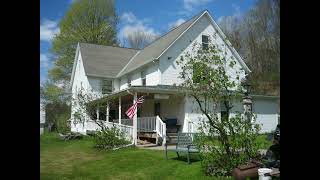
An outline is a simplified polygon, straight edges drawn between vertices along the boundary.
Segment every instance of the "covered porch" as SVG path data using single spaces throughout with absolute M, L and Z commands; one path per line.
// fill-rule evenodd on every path
M 105 120 L 106 122 L 121 126 L 125 126 L 132 127 L 132 137 L 135 144 L 137 145 L 137 139 L 154 139 L 156 144 L 165 144 L 167 140 L 167 133 L 176 133 L 180 131 L 183 126 L 185 110 L 184 97 L 184 93 L 180 89 L 164 86 L 154 86 L 150 87 L 132 86 L 131 87 L 108 95 L 98 100 L 106 102 L 105 112 L 101 107 L 96 109 L 96 118 L 100 120 Z M 144 101 L 136 110 L 135 115 L 131 121 L 125 113 L 130 106 L 141 96 L 144 96 Z

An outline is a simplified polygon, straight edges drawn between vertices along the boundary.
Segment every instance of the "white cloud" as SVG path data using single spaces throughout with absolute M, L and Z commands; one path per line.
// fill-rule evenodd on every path
M 41 22 L 40 23 L 40 40 L 43 41 L 51 41 L 54 36 L 60 32 L 60 30 L 58 26 L 58 22 L 46 19 L 45 19 Z
M 240 10 L 240 6 L 236 5 L 237 4 L 232 4 L 232 6 L 234 10 L 233 14 L 229 16 L 222 16 L 218 18 L 217 23 L 220 25 L 224 26 L 225 30 L 230 30 L 230 31 L 235 28 L 233 26 L 240 20 L 241 20 L 243 14 L 242 14 Z
M 120 30 L 118 36 L 120 40 L 121 41 L 129 36 L 129 34 L 137 31 L 141 31 L 146 33 L 147 34 L 151 37 L 155 37 L 159 35 L 160 33 L 153 28 L 149 26 L 148 25 L 147 23 L 151 22 L 151 19 L 146 18 L 142 19 L 138 19 L 132 12 L 124 12 L 120 17 L 122 21 L 123 22 L 121 22 L 123 26 Z
M 170 29 L 178 26 L 185 22 L 185 19 L 181 18 L 180 18 L 176 21 L 172 22 L 168 24 L 169 28 Z
M 211 1 L 213 0 L 183 0 L 183 5 L 185 10 L 189 11 L 193 11 L 195 7 L 198 7 L 206 4 Z
M 137 21 L 137 19 L 135 15 L 131 12 L 126 12 L 121 15 L 121 20 L 128 23 L 133 23 Z
M 238 18 L 240 18 L 242 14 L 240 10 L 240 6 L 235 4 L 232 4 L 233 10 L 234 8 L 234 14 L 232 15 Z
M 124 35 L 123 36 L 123 37 L 127 37 L 131 32 L 138 31 L 142 31 L 152 36 L 154 36 L 158 35 L 158 31 L 157 33 L 153 28 L 145 26 L 145 25 L 141 23 L 136 23 L 138 24 L 131 25 L 127 25 L 120 31 L 120 34 Z

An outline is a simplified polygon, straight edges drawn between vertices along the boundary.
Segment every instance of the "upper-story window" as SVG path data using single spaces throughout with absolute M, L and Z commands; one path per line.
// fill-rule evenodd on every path
M 129 74 L 127 77 L 127 82 L 129 88 L 131 85 L 131 76 Z
M 112 80 L 111 80 L 106 79 L 102 80 L 102 94 L 108 94 L 112 92 Z
M 205 35 L 202 35 L 202 48 L 203 50 L 207 50 L 209 45 L 209 36 Z
M 142 86 L 146 86 L 146 72 L 144 71 L 142 71 L 141 74 Z

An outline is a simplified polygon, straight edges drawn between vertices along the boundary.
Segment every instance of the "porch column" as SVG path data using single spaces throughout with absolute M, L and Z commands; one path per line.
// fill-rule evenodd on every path
M 119 96 L 119 108 L 118 112 L 119 110 L 119 116 L 118 114 L 119 118 L 119 124 L 121 124 L 121 96 Z
M 135 145 L 137 145 L 137 108 L 135 108 L 135 110 L 133 120 L 133 137 Z M 133 105 L 137 100 L 137 92 L 135 92 L 134 94 L 133 101 Z
M 96 112 L 96 117 L 98 121 L 99 119 L 99 107 L 97 107 Z
M 109 115 L 110 105 L 108 101 L 107 100 L 106 111 L 106 121 L 109 122 Z

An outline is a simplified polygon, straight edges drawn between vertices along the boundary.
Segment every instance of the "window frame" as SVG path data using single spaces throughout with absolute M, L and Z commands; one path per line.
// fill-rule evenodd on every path
M 102 79 L 101 82 L 101 93 L 104 94 L 109 94 L 113 92 L 113 80 L 111 79 Z M 112 86 L 110 88 L 110 93 L 109 91 L 107 92 L 104 91 L 104 87 L 107 86 L 103 83 L 106 81 L 111 81 L 111 85 L 108 86 Z
M 202 42 L 201 40 L 202 44 L 202 50 L 208 50 L 209 46 L 209 40 L 210 36 L 206 34 L 202 34 L 202 40 L 201 38 Z M 204 42 L 204 37 L 207 37 L 207 42 Z

